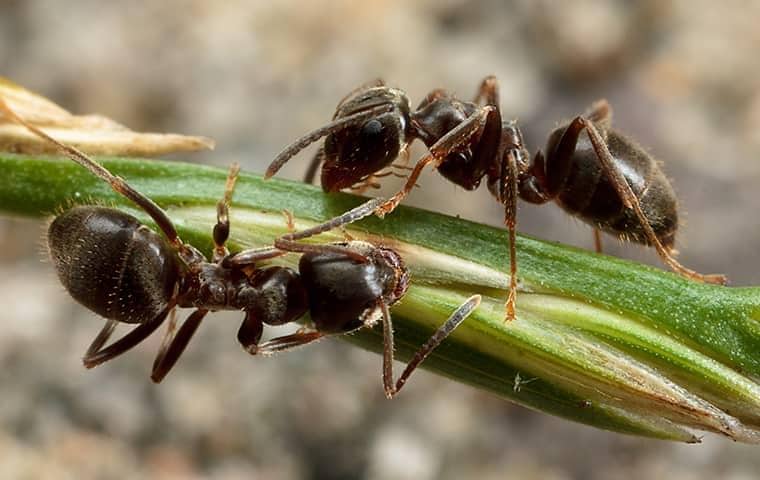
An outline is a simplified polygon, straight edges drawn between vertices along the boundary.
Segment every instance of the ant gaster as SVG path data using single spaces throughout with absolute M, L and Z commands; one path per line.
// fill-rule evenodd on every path
M 360 188 L 373 185 L 373 178 L 388 175 L 379 171 L 387 167 L 397 167 L 392 163 L 416 139 L 423 140 L 430 153 L 416 163 L 402 189 L 383 204 L 369 203 L 352 211 L 352 218 L 358 219 L 373 213 L 381 217 L 391 212 L 412 189 L 424 168 L 431 164 L 447 179 L 469 190 L 475 190 L 484 178 L 490 191 L 505 208 L 505 223 L 509 232 L 510 282 L 506 310 L 507 320 L 514 319 L 517 287 L 517 265 L 515 245 L 517 198 L 536 204 L 554 201 L 567 212 L 580 218 L 594 228 L 597 251 L 601 251 L 600 230 L 631 241 L 654 247 L 664 263 L 676 272 L 688 278 L 704 282 L 726 284 L 724 275 L 702 275 L 681 265 L 672 255 L 678 221 L 676 196 L 669 182 L 654 159 L 639 146 L 611 127 L 611 108 L 605 100 L 596 102 L 587 113 L 555 129 L 549 136 L 545 154 L 539 150 L 531 160 L 516 121 L 502 121 L 499 106 L 498 82 L 494 76 L 484 78 L 473 102 L 461 101 L 445 90 L 433 89 L 414 111 L 405 93 L 378 80 L 355 89 L 339 102 L 332 122 L 302 137 L 278 155 L 268 168 L 266 176 L 271 177 L 295 154 L 321 137 L 326 137 L 305 175 L 309 183 L 322 163 L 321 182 L 324 191 L 331 192 L 349 187 Z M 580 137 L 584 129 L 590 142 Z
M 133 202 L 152 218 L 163 234 L 155 233 L 132 216 L 116 209 L 96 206 L 80 206 L 69 209 L 54 219 L 49 228 L 48 241 L 51 256 L 61 282 L 75 300 L 108 320 L 89 348 L 82 361 L 87 368 L 92 368 L 129 350 L 149 336 L 169 317 L 169 324 L 154 364 L 151 379 L 159 383 L 175 364 L 204 318 L 212 310 L 242 310 L 246 314 L 238 333 L 238 340 L 250 354 L 272 354 L 310 343 L 329 335 L 344 334 L 382 322 L 384 337 L 383 378 L 385 393 L 390 399 L 401 389 L 412 372 L 479 304 L 480 296 L 474 295 L 461 305 L 415 354 L 397 381 L 393 381 L 393 331 L 389 307 L 403 298 L 409 284 L 409 274 L 399 254 L 390 248 L 378 247 L 361 240 L 320 245 L 304 244 L 297 241 L 342 225 L 352 220 L 343 216 L 304 231 L 284 235 L 275 241 L 276 248 L 250 249 L 231 255 L 225 246 L 230 230 L 229 205 L 238 173 L 236 164 L 230 170 L 223 197 L 217 205 L 217 222 L 213 230 L 214 251 L 211 262 L 192 245 L 182 242 L 171 220 L 158 205 L 77 149 L 63 144 L 18 117 L 0 97 L 0 110 L 35 134 L 54 144 L 71 159 L 111 185 L 114 190 Z M 304 328 L 293 334 L 281 336 L 260 344 L 264 324 L 279 325 L 295 321 L 309 312 L 313 329 Z M 255 263 L 282 255 L 288 252 L 301 252 L 298 271 L 280 266 L 259 267 Z M 136 324 L 134 328 L 121 338 L 105 346 L 118 323 Z M 176 306 L 195 309 L 177 330 L 174 313 Z

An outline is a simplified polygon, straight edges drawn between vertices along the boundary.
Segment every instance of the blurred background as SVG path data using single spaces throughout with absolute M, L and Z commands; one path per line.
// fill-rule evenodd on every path
M 0 2 L 0 73 L 78 113 L 102 113 L 136 130 L 167 131 L 210 136 L 218 141 L 215 152 L 181 156 L 181 160 L 225 166 L 235 160 L 251 171 L 262 171 L 275 155 L 298 136 L 330 120 L 337 101 L 355 86 L 378 76 L 407 91 L 414 106 L 430 89 L 444 87 L 469 100 L 485 74 L 500 78 L 502 115 L 520 120 L 531 151 L 543 147 L 548 132 L 561 121 L 584 111 L 593 100 L 607 97 L 615 109 L 614 123 L 660 159 L 681 200 L 682 223 L 677 242 L 682 263 L 701 272 L 725 272 L 735 285 L 759 284 L 760 136 L 760 3 L 743 1 L 491 1 L 433 0 L 158 2 L 7 0 Z M 234 340 L 240 316 L 217 316 L 206 322 L 176 369 L 159 388 L 147 378 L 159 338 L 152 339 L 120 358 L 91 372 L 81 368 L 80 358 L 102 321 L 76 305 L 62 289 L 41 252 L 42 223 L 4 219 L 0 221 L 0 304 L 3 311 L 0 338 L 0 478 L 431 479 L 435 478 L 610 479 L 635 477 L 682 479 L 755 479 L 760 467 L 758 449 L 707 435 L 702 446 L 677 445 L 608 433 L 536 413 L 426 373 L 419 373 L 396 401 L 384 400 L 380 378 L 380 358 L 333 340 L 271 359 L 250 359 Z M 407 202 L 498 226 L 504 212 L 485 190 L 466 193 L 429 171 Z M 520 205 L 519 231 L 592 249 L 592 230 L 550 204 L 540 207 Z M 658 265 L 655 253 L 605 237 L 605 252 Z M 312 153 L 306 152 L 289 163 L 281 175 L 300 179 Z M 386 178 L 384 192 L 396 191 L 401 181 Z

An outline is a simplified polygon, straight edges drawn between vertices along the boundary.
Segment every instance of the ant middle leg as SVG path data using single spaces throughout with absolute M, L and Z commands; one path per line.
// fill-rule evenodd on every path
M 505 160 L 506 171 L 502 173 L 500 181 L 501 187 L 501 191 L 499 196 L 505 208 L 505 224 L 507 228 L 509 237 L 510 279 L 508 295 L 505 307 L 507 321 L 515 320 L 516 311 L 515 311 L 517 291 L 516 224 L 518 185 L 518 177 L 519 173 L 517 161 L 518 152 L 514 149 L 508 149 L 505 153 Z
M 108 320 L 104 326 L 88 348 L 85 354 L 85 358 L 90 357 L 96 354 L 105 344 L 112 335 L 115 329 L 119 322 L 116 320 Z
M 397 380 L 393 382 L 394 338 L 392 322 L 388 306 L 381 301 L 384 340 L 383 357 L 383 380 L 386 397 L 392 399 L 404 386 L 410 376 L 425 359 L 478 307 L 481 301 L 481 295 L 473 295 L 455 310 L 449 317 L 414 354 Z
M 720 274 L 701 274 L 680 264 L 662 244 L 643 211 L 639 200 L 618 167 L 617 167 L 604 139 L 592 122 L 582 117 L 577 117 L 568 127 L 568 131 L 585 129 L 604 173 L 607 175 L 625 206 L 633 210 L 643 229 L 648 242 L 654 246 L 660 257 L 669 268 L 685 277 L 702 282 L 718 284 L 726 284 L 727 280 L 725 276 Z

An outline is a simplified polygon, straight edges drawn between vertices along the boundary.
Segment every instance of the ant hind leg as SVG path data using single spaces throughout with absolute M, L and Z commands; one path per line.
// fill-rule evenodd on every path
M 175 332 L 174 326 L 176 325 L 173 317 L 154 362 L 151 378 L 155 383 L 160 383 L 173 367 L 187 346 L 208 311 L 203 309 L 198 309 L 193 312 L 183 323 L 179 330 Z
M 649 242 L 654 246 L 663 262 L 674 271 L 685 277 L 702 282 L 718 284 L 726 284 L 727 280 L 725 276 L 720 274 L 702 274 L 687 268 L 680 264 L 662 244 L 645 215 L 635 194 L 620 170 L 615 165 L 614 160 L 601 134 L 594 125 L 594 123 L 582 117 L 577 117 L 571 124 L 578 124 L 586 130 L 602 169 L 610 180 L 625 206 L 633 210 L 642 226 Z
M 174 308 L 173 304 L 168 306 L 150 321 L 140 324 L 122 337 L 107 347 L 103 348 L 102 347 L 110 336 L 115 325 L 111 325 L 112 320 L 104 327 L 86 353 L 83 359 L 84 366 L 89 369 L 114 358 L 131 349 L 153 333 L 164 321 Z

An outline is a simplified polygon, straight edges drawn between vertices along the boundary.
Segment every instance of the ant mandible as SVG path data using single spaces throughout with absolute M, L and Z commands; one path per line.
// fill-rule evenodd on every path
M 275 241 L 275 246 L 231 254 L 225 246 L 230 232 L 229 206 L 239 170 L 234 164 L 229 173 L 223 198 L 217 203 L 217 222 L 213 229 L 214 250 L 211 261 L 192 245 L 182 242 L 172 221 L 158 205 L 76 148 L 61 143 L 19 117 L 0 97 L 0 111 L 35 134 L 57 146 L 66 156 L 109 184 L 116 192 L 130 200 L 151 217 L 164 236 L 157 234 L 134 217 L 117 209 L 94 206 L 76 206 L 57 216 L 49 226 L 48 244 L 52 260 L 62 283 L 72 297 L 90 310 L 106 318 L 107 322 L 87 350 L 82 363 L 90 369 L 133 348 L 149 336 L 169 317 L 169 324 L 154 363 L 151 378 L 156 383 L 161 382 L 178 360 L 205 316 L 212 310 L 242 310 L 246 315 L 236 337 L 251 355 L 277 353 L 316 341 L 326 336 L 346 334 L 382 322 L 384 339 L 383 360 L 383 380 L 386 397 L 391 398 L 399 392 L 413 371 L 480 304 L 480 295 L 474 295 L 464 302 L 413 356 L 398 379 L 393 381 L 393 329 L 389 307 L 403 298 L 409 284 L 409 274 L 399 254 L 391 249 L 356 240 L 320 245 L 298 243 L 302 239 L 344 225 L 353 219 L 345 215 L 304 231 L 286 234 Z M 260 344 L 264 325 L 281 325 L 296 321 L 306 314 L 310 314 L 313 328 L 278 337 Z M 258 267 L 258 262 L 288 253 L 301 252 L 298 270 L 279 266 Z M 137 324 L 134 328 L 119 339 L 106 346 L 118 323 Z M 177 329 L 174 313 L 176 306 L 195 309 Z
M 536 205 L 554 201 L 569 214 L 576 216 L 594 228 L 596 251 L 601 251 L 600 230 L 654 248 L 664 263 L 684 277 L 703 282 L 725 284 L 726 277 L 718 274 L 702 275 L 681 265 L 672 254 L 678 220 L 676 196 L 668 180 L 654 159 L 639 146 L 611 126 L 611 106 L 604 100 L 594 103 L 588 112 L 557 128 L 549 136 L 545 154 L 539 150 L 532 159 L 523 142 L 522 134 L 516 121 L 502 121 L 499 105 L 499 91 L 496 77 L 490 76 L 484 79 L 473 102 L 461 101 L 443 89 L 432 90 L 413 112 L 406 94 L 400 89 L 388 87 L 380 80 L 362 86 L 351 92 L 339 102 L 332 122 L 309 133 L 282 151 L 269 166 L 265 177 L 270 178 L 292 157 L 308 145 L 326 137 L 306 173 L 306 181 L 312 181 L 320 164 L 322 189 L 327 192 L 373 185 L 373 178 L 388 175 L 379 171 L 394 166 L 393 162 L 416 139 L 423 140 L 430 153 L 416 162 L 403 188 L 388 200 L 378 205 L 371 202 L 352 211 L 352 217 L 358 219 L 373 213 L 381 217 L 391 212 L 413 188 L 423 169 L 431 164 L 447 179 L 468 190 L 476 189 L 484 177 L 489 190 L 505 209 L 505 221 L 509 234 L 510 280 L 505 319 L 514 320 L 517 288 L 517 264 L 515 248 L 517 197 Z M 590 143 L 580 137 L 585 130 Z

